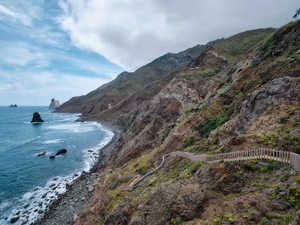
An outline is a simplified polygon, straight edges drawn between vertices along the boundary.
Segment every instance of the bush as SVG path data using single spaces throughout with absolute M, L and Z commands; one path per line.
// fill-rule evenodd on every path
M 141 166 L 139 170 L 139 174 L 141 175 L 145 175 L 147 172 L 147 166 L 148 165 L 145 164 L 141 165 Z
M 228 109 L 223 111 L 223 113 L 216 116 L 209 116 L 199 124 L 198 124 L 196 128 L 200 130 L 200 133 L 202 137 L 206 138 L 209 136 L 210 132 L 217 128 L 221 126 L 226 122 L 228 121 L 232 113 L 232 110 Z
M 186 137 L 183 142 L 184 146 L 184 148 L 190 147 L 190 146 L 194 145 L 195 141 L 195 138 L 193 137 Z
M 245 180 L 248 176 L 248 174 L 243 172 L 242 170 L 238 170 L 234 175 L 236 177 L 241 180 Z

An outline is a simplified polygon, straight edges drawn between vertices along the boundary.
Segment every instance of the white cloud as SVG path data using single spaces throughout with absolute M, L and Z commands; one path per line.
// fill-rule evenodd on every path
M 0 95 L 1 105 L 8 105 L 12 104 L 23 105 L 48 105 L 53 97 L 62 103 L 68 100 L 74 96 L 84 95 L 93 90 L 106 83 L 107 80 L 95 77 L 89 77 L 75 76 L 71 74 L 56 72 L 58 73 L 52 73 L 48 71 L 43 71 L 37 72 L 33 70 L 22 71 L 18 70 L 8 72 L 0 69 Z M 5 80 L 1 79 L 5 77 Z
M 47 57 L 39 48 L 31 46 L 24 42 L 18 42 L 0 41 L 1 50 L 0 55 L 0 64 L 11 65 L 22 66 L 26 66 L 29 64 L 33 64 L 37 66 L 44 66 L 48 65 L 48 62 Z
M 0 12 L 3 16 L 3 14 L 11 18 L 12 19 L 16 20 L 22 23 L 27 26 L 30 26 L 32 23 L 31 18 L 26 15 L 22 13 L 18 13 L 11 10 L 3 5 L 0 4 Z
M 2 92 L 6 92 L 17 91 L 20 86 L 20 85 L 19 83 L 16 83 L 12 84 L 1 84 L 0 87 L 0 93 Z
M 197 44 L 205 44 L 209 41 L 219 38 L 229 36 L 242 31 L 264 27 L 278 27 L 287 22 L 285 18 L 291 18 L 295 10 L 299 5 L 298 0 L 291 0 L 288 5 L 284 0 L 256 0 L 250 1 L 230 0 L 226 1 L 220 0 L 211 1 L 197 0 L 181 1 L 183 0 L 143 0 L 113 0 L 91 0 L 87 1 L 77 0 L 61 0 L 59 4 L 64 13 L 59 19 L 62 29 L 68 32 L 74 45 L 81 49 L 96 52 L 104 56 L 113 62 L 129 69 L 135 69 L 149 62 L 155 58 L 167 52 L 177 52 Z

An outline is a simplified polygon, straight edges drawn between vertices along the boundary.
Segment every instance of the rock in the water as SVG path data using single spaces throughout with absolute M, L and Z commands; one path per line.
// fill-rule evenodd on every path
M 34 112 L 33 115 L 33 117 L 31 123 L 36 122 L 44 122 L 44 119 L 43 121 L 39 113 L 38 112 Z
M 10 223 L 14 223 L 18 221 L 20 217 L 21 216 L 16 216 L 18 217 L 13 217 L 10 222 Z
M 55 156 L 50 156 L 49 159 L 55 159 Z
M 65 149 L 60 149 L 56 154 L 55 156 L 62 154 L 68 153 L 67 152 L 67 150 Z
M 54 99 L 53 97 L 51 100 L 51 102 L 49 106 L 50 109 L 56 109 L 60 107 L 60 105 L 59 101 Z
M 45 156 L 46 152 L 42 152 L 44 153 L 40 153 L 36 156 Z

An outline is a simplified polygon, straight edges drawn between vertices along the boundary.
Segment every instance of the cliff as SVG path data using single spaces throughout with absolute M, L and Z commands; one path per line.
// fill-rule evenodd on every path
M 53 97 L 51 100 L 51 102 L 49 106 L 50 109 L 57 109 L 61 106 L 60 105 L 59 101 L 54 99 Z
M 115 143 L 114 154 L 99 174 L 100 178 L 95 180 L 93 198 L 90 206 L 76 218 L 75 224 L 272 224 L 299 224 L 300 180 L 300 173 L 290 167 L 271 161 L 249 160 L 243 163 L 216 162 L 212 163 L 198 163 L 176 156 L 169 157 L 161 169 L 140 184 L 131 192 L 129 187 L 141 176 L 160 165 L 162 156 L 175 151 L 182 151 L 197 154 L 215 154 L 262 147 L 300 153 L 300 79 L 300 21 L 287 24 L 279 29 L 261 29 L 243 32 L 232 37 L 211 42 L 204 46 L 198 46 L 177 54 L 167 54 L 132 73 L 123 72 L 113 81 L 84 96 L 74 98 L 60 107 L 59 111 L 83 112 L 83 120 L 94 120 L 110 122 L 120 127 L 123 131 L 119 140 Z

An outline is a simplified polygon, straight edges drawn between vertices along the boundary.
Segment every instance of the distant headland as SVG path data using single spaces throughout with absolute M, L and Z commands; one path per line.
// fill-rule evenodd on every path
M 8 107 L 19 107 L 15 104 L 12 104 Z

